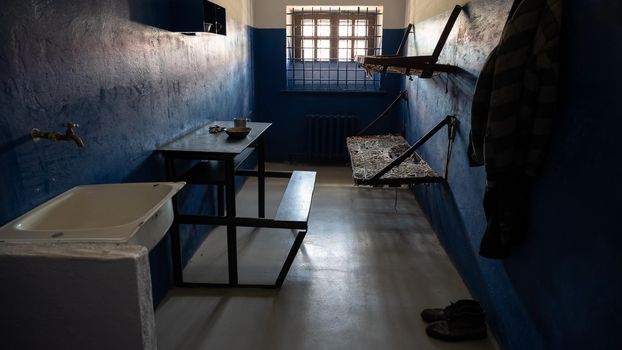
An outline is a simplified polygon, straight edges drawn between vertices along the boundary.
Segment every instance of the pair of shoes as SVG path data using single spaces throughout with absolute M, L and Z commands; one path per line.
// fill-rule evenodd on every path
M 426 309 L 422 311 L 421 316 L 427 322 L 431 322 L 426 328 L 426 333 L 433 338 L 448 341 L 454 341 L 484 339 L 487 335 L 487 330 L 485 320 L 485 313 L 479 304 L 473 300 L 460 300 L 442 309 Z
M 448 306 L 443 309 L 439 308 L 425 309 L 421 312 L 421 316 L 423 320 L 429 323 L 448 319 L 458 315 L 463 312 L 483 312 L 483 310 L 478 302 L 474 300 L 466 299 L 462 299 L 464 300 L 459 300 L 454 303 L 453 302 Z

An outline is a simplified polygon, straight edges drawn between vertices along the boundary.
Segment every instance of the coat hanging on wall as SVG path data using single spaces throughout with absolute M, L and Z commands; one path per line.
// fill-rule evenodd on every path
M 487 176 L 487 186 L 484 203 L 488 225 L 480 246 L 480 255 L 490 258 L 502 259 L 508 257 L 511 247 L 524 240 L 526 228 L 529 186 L 531 178 L 536 175 L 542 164 L 556 112 L 559 69 L 559 42 L 562 0 L 516 0 L 511 9 L 500 42 L 487 59 L 478 80 L 472 106 L 472 119 L 471 142 L 469 155 L 471 165 L 485 165 Z

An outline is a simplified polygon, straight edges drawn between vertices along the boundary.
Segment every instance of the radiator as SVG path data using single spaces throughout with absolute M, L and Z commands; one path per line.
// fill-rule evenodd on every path
M 307 161 L 316 162 L 330 162 L 347 161 L 348 157 L 348 152 L 346 146 L 346 137 L 355 135 L 357 131 L 357 117 L 353 115 L 305 115 L 306 139 L 306 155 Z

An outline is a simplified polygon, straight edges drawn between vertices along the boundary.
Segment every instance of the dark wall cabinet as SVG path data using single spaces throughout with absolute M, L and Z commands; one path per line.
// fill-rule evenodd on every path
M 171 0 L 171 7 L 172 18 L 171 25 L 171 31 L 178 32 L 189 33 L 206 32 L 223 35 L 226 35 L 226 12 L 225 8 L 206 0 Z

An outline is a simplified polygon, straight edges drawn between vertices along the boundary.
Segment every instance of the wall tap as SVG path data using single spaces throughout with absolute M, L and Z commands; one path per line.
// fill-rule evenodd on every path
M 84 142 L 74 131 L 75 128 L 79 127 L 79 125 L 75 123 L 67 123 L 63 125 L 67 128 L 64 134 L 57 132 L 43 132 L 36 128 L 31 129 L 31 136 L 35 142 L 41 139 L 48 139 L 54 141 L 74 141 L 78 147 L 84 147 Z

